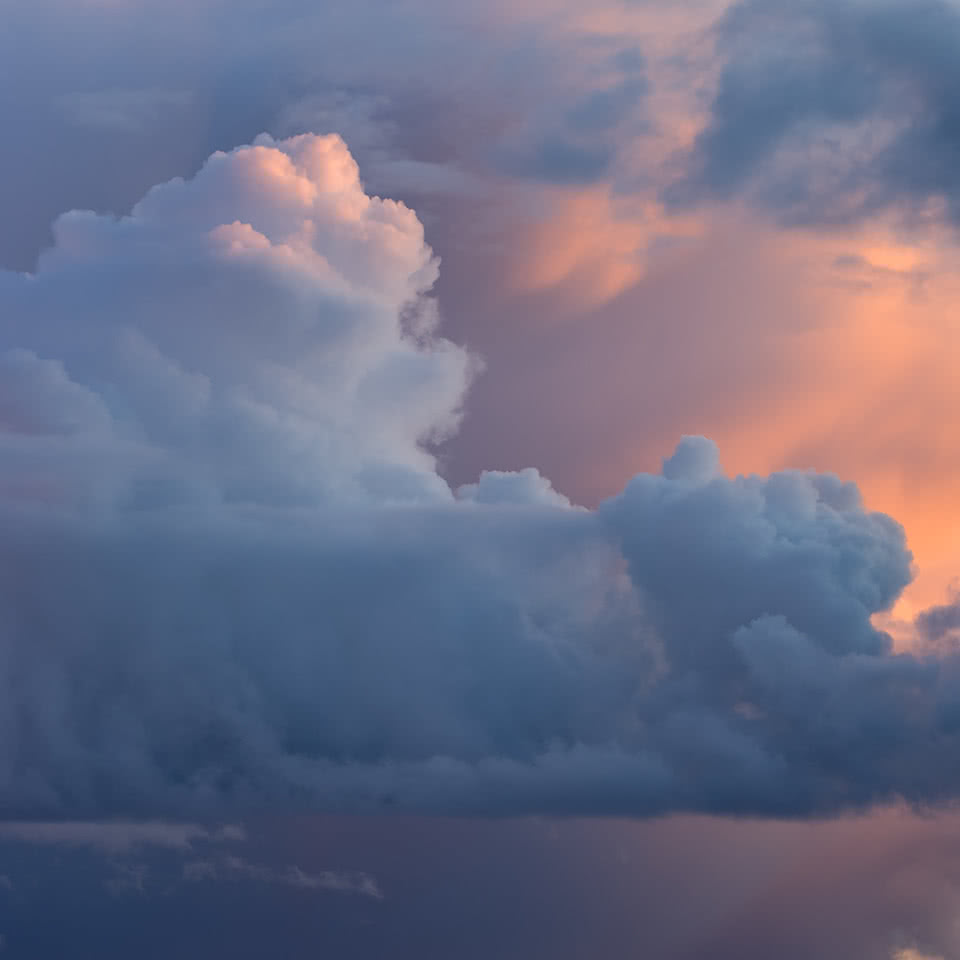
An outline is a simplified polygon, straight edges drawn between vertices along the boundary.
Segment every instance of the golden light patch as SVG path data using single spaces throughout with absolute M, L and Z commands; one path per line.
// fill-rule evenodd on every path
M 575 190 L 550 190 L 546 216 L 520 227 L 521 234 L 514 248 L 515 257 L 508 269 L 507 286 L 513 293 L 532 293 L 561 287 L 565 297 L 583 309 L 595 307 L 615 297 L 643 279 L 652 255 L 676 241 L 696 238 L 702 229 L 695 217 L 671 217 L 655 202 L 635 203 L 627 210 L 619 207 L 610 187 L 602 185 Z

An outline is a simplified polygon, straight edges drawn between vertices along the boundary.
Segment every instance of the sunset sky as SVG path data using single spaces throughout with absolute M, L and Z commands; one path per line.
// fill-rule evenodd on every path
M 507 960 L 960 960 L 960 319 L 960 4 L 955 0 L 120 0 L 0 0 L 0 957 L 197 958 L 321 957 Z

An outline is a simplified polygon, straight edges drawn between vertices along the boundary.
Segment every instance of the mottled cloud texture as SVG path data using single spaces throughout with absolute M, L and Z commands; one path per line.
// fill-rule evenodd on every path
M 953 798 L 958 787 L 950 762 L 960 701 L 954 661 L 895 654 L 869 618 L 891 606 L 910 578 L 911 559 L 897 523 L 863 508 L 856 487 L 810 471 L 727 478 L 711 441 L 686 437 L 656 475 L 640 475 L 595 511 L 574 507 L 535 471 L 484 473 L 476 484 L 453 491 L 437 472 L 431 445 L 454 429 L 475 361 L 437 334 L 431 288 L 438 268 L 412 210 L 366 194 L 342 139 L 307 135 L 214 154 L 195 178 L 157 186 L 123 219 L 76 212 L 61 217 L 36 273 L 0 276 L 2 524 L 0 807 L 20 817 L 224 813 L 255 809 L 408 810 L 477 814 L 718 812 L 799 815 L 835 811 L 901 796 L 921 804 Z
M 695 173 L 687 187 L 692 195 L 728 197 L 742 190 L 792 223 L 842 223 L 864 218 L 893 206 L 916 215 L 936 203 L 954 223 L 960 218 L 957 167 L 960 145 L 960 122 L 954 94 L 960 74 L 960 9 L 948 0 L 741 0 L 728 10 L 718 25 L 719 49 L 725 61 L 707 124 L 696 140 Z

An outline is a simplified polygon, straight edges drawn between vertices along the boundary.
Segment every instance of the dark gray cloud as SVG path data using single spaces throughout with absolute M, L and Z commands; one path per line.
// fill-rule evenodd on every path
M 930 201 L 943 201 L 951 218 L 960 219 L 960 182 L 956 176 L 960 157 L 960 118 L 954 93 L 960 78 L 960 10 L 946 0 L 741 0 L 722 17 L 716 33 L 723 64 L 706 127 L 698 137 L 688 177 L 670 189 L 669 198 L 679 203 L 744 194 L 789 222 L 848 222 L 891 206 L 915 215 Z

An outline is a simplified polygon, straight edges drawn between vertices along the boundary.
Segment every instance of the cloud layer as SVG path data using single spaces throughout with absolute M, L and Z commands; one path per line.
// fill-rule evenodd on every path
M 869 618 L 890 607 L 909 580 L 911 559 L 897 523 L 863 508 L 855 486 L 806 471 L 728 479 L 711 441 L 687 437 L 657 475 L 640 475 L 594 512 L 573 506 L 534 470 L 484 473 L 476 483 L 451 492 L 427 446 L 454 428 L 474 361 L 439 335 L 429 290 L 438 270 L 415 214 L 400 204 L 368 197 L 342 140 L 307 135 L 214 155 L 194 179 L 159 185 L 122 220 L 76 212 L 63 216 L 35 275 L 0 275 L 1 455 L 0 813 L 18 816 L 217 814 L 251 809 L 418 810 L 463 813 L 655 813 L 678 810 L 801 815 L 903 796 L 918 803 L 949 798 L 959 787 L 948 763 L 960 703 L 952 662 L 897 655 Z

